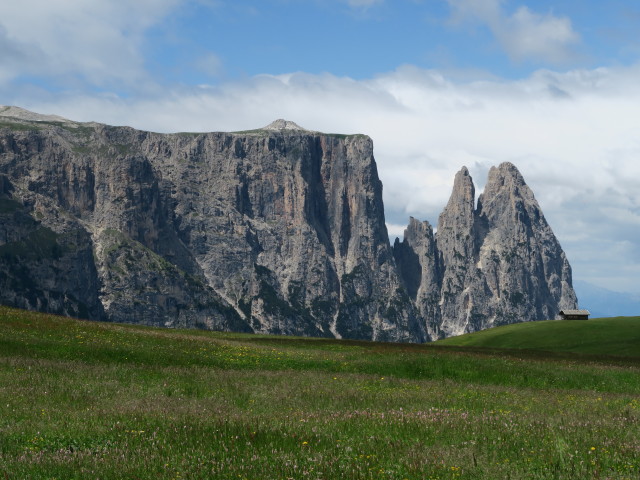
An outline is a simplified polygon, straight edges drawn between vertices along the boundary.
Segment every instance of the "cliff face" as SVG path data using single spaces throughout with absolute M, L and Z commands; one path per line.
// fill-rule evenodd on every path
M 520 173 L 509 163 L 493 170 L 476 209 L 474 186 L 466 168 L 457 174 L 451 199 L 439 219 L 436 235 L 429 223 L 411 219 L 403 241 L 389 245 L 382 200 L 382 186 L 377 173 L 371 139 L 362 135 L 331 135 L 307 131 L 290 122 L 278 121 L 260 130 L 234 133 L 161 134 L 42 116 L 14 108 L 0 108 L 0 303 L 99 320 L 238 331 L 418 342 L 510 322 L 554 317 L 559 309 L 576 307 L 569 264 Z
M 555 318 L 561 309 L 576 308 L 577 300 L 572 287 L 571 269 L 563 251 L 546 221 L 536 200 L 516 167 L 508 162 L 491 169 L 484 192 L 480 195 L 476 209 L 474 205 L 475 189 L 467 168 L 463 168 L 456 176 L 451 197 L 439 219 L 437 233 L 427 224 L 417 229 L 418 222 L 411 220 L 403 242 L 396 241 L 394 251 L 405 284 L 411 293 L 418 272 L 408 272 L 404 265 L 409 262 L 416 271 L 416 263 L 408 260 L 412 257 L 419 259 L 422 282 L 413 297 L 422 315 L 431 320 L 428 330 L 432 337 L 456 335 L 512 322 Z
M 224 133 L 160 135 L 128 128 L 70 122 L 63 119 L 35 121 L 17 113 L 0 122 L 0 165 L 3 176 L 3 240 L 0 268 L 12 282 L 0 295 L 2 303 L 99 319 L 161 325 L 397 341 L 426 341 L 426 332 L 400 282 L 386 233 L 381 189 L 369 137 L 328 135 L 305 131 L 290 122 L 277 122 L 262 130 L 232 134 Z M 29 242 L 38 243 L 39 258 L 32 258 Z
M 382 339 L 400 341 L 422 341 L 425 336 L 412 308 L 405 302 L 393 260 L 384 219 L 381 185 L 373 156 L 371 140 L 365 136 L 335 136 L 319 134 L 277 124 L 255 133 L 241 134 L 210 134 L 187 137 L 149 136 L 143 143 L 143 148 L 172 187 L 177 230 L 184 245 L 192 253 L 210 285 L 225 297 L 249 323 L 253 331 L 264 332 Z
M 91 236 L 74 218 L 69 218 L 47 199 L 39 199 L 28 192 L 18 196 L 13 185 L 7 176 L 0 174 L 0 302 L 26 309 L 54 312 L 70 316 L 89 318 L 102 318 L 104 314 L 103 308 L 98 296 L 99 284 L 91 247 Z M 47 222 L 40 221 L 47 214 Z
M 439 302 L 442 283 L 442 264 L 436 244 L 432 227 L 427 221 L 421 222 L 412 217 L 406 230 L 405 228 L 403 243 L 396 238 L 393 249 L 396 264 L 408 294 L 423 319 L 429 337 L 435 339 L 438 335 L 442 318 L 442 314 Z

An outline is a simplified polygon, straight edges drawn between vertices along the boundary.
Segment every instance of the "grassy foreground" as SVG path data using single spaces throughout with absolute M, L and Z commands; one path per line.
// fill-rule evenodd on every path
M 548 351 L 604 355 L 629 356 L 640 357 L 640 317 L 618 317 L 593 319 L 586 321 L 575 320 L 528 322 L 503 326 L 437 341 L 438 345 L 448 345 L 499 348 L 533 349 Z
M 640 359 L 558 354 L 500 353 L 453 347 L 384 344 L 168 330 L 72 320 L 0 307 L 0 479 L 339 479 L 640 479 Z

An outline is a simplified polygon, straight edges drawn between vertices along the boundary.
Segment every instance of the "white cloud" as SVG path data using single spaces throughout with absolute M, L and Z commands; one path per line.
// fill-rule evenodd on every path
M 404 235 L 404 232 L 407 227 L 407 224 L 399 224 L 387 223 L 387 228 L 389 236 L 392 239 L 397 238 L 402 239 Z
M 11 37 L 4 26 L 0 23 L 0 84 L 10 81 L 16 76 L 20 74 L 31 74 L 41 62 L 45 61 L 45 56 L 41 50 L 28 43 L 17 40 Z
M 475 18 L 488 23 L 495 23 L 499 21 L 502 16 L 502 5 L 505 0 L 447 0 L 453 11 L 454 15 L 453 20 L 456 22 L 462 22 L 471 18 Z
M 346 0 L 348 5 L 353 8 L 368 8 L 377 4 L 381 4 L 385 1 L 383 0 Z
M 571 59 L 573 55 L 571 48 L 579 42 L 579 36 L 572 28 L 571 22 L 567 17 L 560 18 L 549 14 L 545 15 L 540 15 L 533 12 L 526 7 L 520 7 L 515 14 L 496 26 L 494 32 L 511 57 L 520 60 L 531 58 L 546 60 L 556 63 L 561 63 Z
M 0 50 L 4 54 L 1 60 L 5 81 L 24 74 L 63 77 L 68 84 L 70 78 L 81 78 L 99 87 L 112 82 L 133 84 L 146 77 L 141 49 L 143 32 L 163 17 L 184 0 L 137 0 L 133 2 L 122 0 L 91 2 L 84 0 L 66 0 L 62 2 L 53 2 L 49 0 L 22 0 L 18 2 L 0 2 Z
M 223 70 L 223 63 L 219 56 L 212 52 L 210 52 L 197 59 L 195 67 L 202 72 L 213 78 L 219 77 Z
M 448 0 L 453 12 L 453 23 L 466 23 L 470 21 L 480 22 L 489 28 L 502 47 L 513 60 L 521 61 L 528 59 L 547 61 L 554 63 L 564 63 L 575 57 L 574 47 L 580 42 L 580 36 L 573 29 L 571 21 L 568 17 L 557 17 L 550 13 L 542 14 L 534 12 L 525 6 L 519 7 L 512 15 L 508 15 L 504 10 L 503 6 L 505 2 L 501 0 Z
M 626 69 L 577 70 L 564 73 L 540 71 L 523 80 L 489 80 L 463 83 L 452 81 L 445 73 L 406 67 L 362 81 L 332 76 L 297 73 L 275 76 L 265 75 L 216 87 L 179 89 L 143 98 L 126 99 L 110 96 L 72 96 L 38 97 L 29 92 L 0 91 L 2 98 L 12 97 L 16 104 L 44 113 L 55 113 L 79 120 L 121 124 L 157 131 L 231 131 L 258 128 L 277 118 L 291 119 L 307 129 L 345 133 L 366 133 L 372 137 L 384 191 L 387 220 L 396 234 L 411 216 L 437 224 L 437 218 L 449 197 L 455 172 L 465 165 L 469 168 L 480 193 L 489 167 L 508 160 L 516 164 L 533 190 L 547 218 L 569 256 L 576 276 L 615 290 L 637 290 L 637 273 L 640 268 L 640 189 L 640 130 L 636 106 L 640 104 L 640 66 Z

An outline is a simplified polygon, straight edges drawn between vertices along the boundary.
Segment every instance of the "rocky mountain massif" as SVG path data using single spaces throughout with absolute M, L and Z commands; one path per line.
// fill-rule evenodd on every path
M 560 245 L 546 221 L 532 192 L 515 166 L 508 162 L 490 170 L 487 183 L 475 206 L 475 190 L 473 182 L 466 167 L 456 174 L 452 194 L 446 207 L 440 216 L 436 234 L 428 222 L 420 222 L 411 218 L 402 243 L 395 239 L 394 255 L 405 286 L 426 324 L 428 334 L 432 337 L 451 336 L 524 320 L 553 319 L 561 309 L 576 308 L 577 300 L 572 286 L 571 267 Z
M 553 318 L 560 309 L 576 307 L 569 264 L 524 180 L 514 166 L 506 163 L 494 169 L 475 209 L 473 184 L 465 168 L 457 175 L 452 197 L 440 218 L 436 235 L 428 223 L 411 219 L 403 241 L 389 245 L 382 200 L 382 184 L 378 178 L 371 139 L 362 135 L 334 135 L 307 131 L 290 122 L 278 121 L 260 130 L 233 133 L 161 134 L 42 116 L 14 107 L 0 107 L 0 303 L 98 320 L 241 331 L 416 342 L 514 321 Z

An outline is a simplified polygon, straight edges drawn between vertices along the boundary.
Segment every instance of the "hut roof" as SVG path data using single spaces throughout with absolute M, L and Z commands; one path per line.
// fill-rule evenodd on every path
M 558 313 L 565 315 L 590 315 L 590 313 L 588 310 L 584 309 L 568 310 L 569 309 L 565 310 L 562 310 Z

